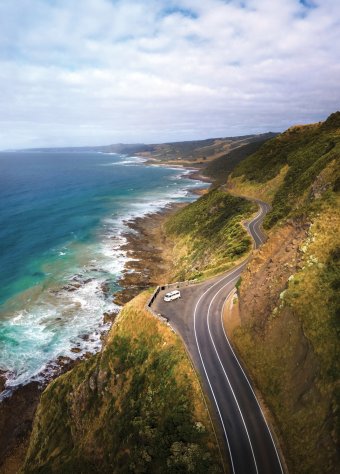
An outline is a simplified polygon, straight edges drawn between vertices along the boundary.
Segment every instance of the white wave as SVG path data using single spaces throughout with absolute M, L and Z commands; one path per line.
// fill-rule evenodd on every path
M 73 291 L 66 288 L 59 291 L 54 294 L 43 292 L 38 300 L 30 307 L 13 315 L 11 319 L 2 322 L 0 329 L 11 342 L 5 346 L 1 352 L 0 361 L 0 368 L 6 372 L 7 378 L 6 387 L 14 387 L 32 380 L 42 380 L 46 375 L 44 371 L 51 361 L 55 361 L 61 356 L 74 359 L 88 353 L 94 353 L 101 349 L 101 334 L 108 329 L 109 325 L 103 323 L 103 312 L 118 311 L 119 307 L 104 297 L 101 286 L 104 282 L 103 278 L 83 283 Z M 71 350 L 76 346 L 80 352 L 75 353 Z
M 139 165 L 147 161 L 147 160 L 141 157 L 129 157 L 122 159 L 122 160 L 109 163 L 105 163 L 99 164 L 102 166 L 111 166 L 130 165 Z
M 33 379 L 39 380 L 45 376 L 44 371 L 51 371 L 55 365 L 50 361 L 56 361 L 61 355 L 74 359 L 88 353 L 97 352 L 101 347 L 101 334 L 110 326 L 103 323 L 103 312 L 118 311 L 118 306 L 113 304 L 110 297 L 106 297 L 104 293 L 106 284 L 115 283 L 131 258 L 123 248 L 127 241 L 124 234 L 132 231 L 127 224 L 136 218 L 160 211 L 172 203 L 194 200 L 189 190 L 199 187 L 209 186 L 199 181 L 185 179 L 188 170 L 180 170 L 174 182 L 169 176 L 168 184 L 160 189 L 150 191 L 138 196 L 138 201 L 133 200 L 127 201 L 124 209 L 116 210 L 114 215 L 108 216 L 102 221 L 102 228 L 98 236 L 100 242 L 82 245 L 83 259 L 79 265 L 63 277 L 65 285 L 52 291 L 42 291 L 39 297 L 27 303 L 25 310 L 15 313 L 0 324 L 0 334 L 3 330 L 10 342 L 0 354 L 0 368 L 8 373 L 7 387 L 13 387 Z M 58 249 L 60 257 L 70 252 L 77 255 L 73 248 L 62 247 Z M 80 353 L 71 352 L 76 346 Z M 116 163 L 133 160 L 131 158 Z M 133 158 L 135 164 L 137 158 Z M 139 162 L 144 159 L 138 158 Z

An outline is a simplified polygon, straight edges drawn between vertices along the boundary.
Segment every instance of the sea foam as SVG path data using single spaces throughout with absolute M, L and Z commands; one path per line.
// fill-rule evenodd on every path
M 118 313 L 119 307 L 112 302 L 112 294 L 119 289 L 117 282 L 130 258 L 123 248 L 126 243 L 126 234 L 134 231 L 128 226 L 135 218 L 158 212 L 172 203 L 189 201 L 193 199 L 190 190 L 202 186 L 201 182 L 184 178 L 190 171 L 176 169 L 176 174 L 168 174 L 161 186 L 149 186 L 140 191 L 137 185 L 128 186 L 129 194 L 119 199 L 120 207 L 113 203 L 113 213 L 109 208 L 94 230 L 93 238 L 84 242 L 79 240 L 80 230 L 76 229 L 71 232 L 72 240 L 54 249 L 55 260 L 45 264 L 44 269 L 45 280 L 14 298 L 16 306 L 20 300 L 22 308 L 5 310 L 0 321 L 0 370 L 6 373 L 7 379 L 6 388 L 10 389 L 33 380 L 42 381 L 52 376 L 57 367 L 58 358 L 63 357 L 74 359 L 100 350 L 102 342 L 101 336 L 109 329 L 110 324 L 104 322 L 104 313 Z M 147 168 L 142 164 L 144 158 L 119 156 L 114 164 L 124 167 L 137 166 L 145 173 Z M 104 165 L 111 166 L 111 162 Z

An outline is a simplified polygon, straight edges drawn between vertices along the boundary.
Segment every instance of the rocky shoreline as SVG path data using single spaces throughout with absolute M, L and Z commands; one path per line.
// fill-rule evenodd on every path
M 123 305 L 139 293 L 149 287 L 165 282 L 169 276 L 169 262 L 171 258 L 170 249 L 171 245 L 166 236 L 162 227 L 165 220 L 172 214 L 186 204 L 171 204 L 161 211 L 144 216 L 126 224 L 133 232 L 125 233 L 126 243 L 122 248 L 130 259 L 126 265 L 118 283 L 123 289 L 115 294 L 113 301 L 119 305 Z
M 169 205 L 160 211 L 155 213 L 151 213 L 126 223 L 133 232 L 125 233 L 126 243 L 122 248 L 130 259 L 126 265 L 121 277 L 118 282 L 123 289 L 114 295 L 114 304 L 123 305 L 139 293 L 147 288 L 168 282 L 171 277 L 169 270 L 171 267 L 172 256 L 171 252 L 172 246 L 171 242 L 163 229 L 163 225 L 167 218 L 186 205 L 186 203 L 178 203 Z M 191 173 L 185 177 L 211 184 L 211 180 L 200 174 L 200 170 L 196 170 L 190 169 Z M 191 190 L 191 193 L 200 196 L 206 192 L 206 188 Z
M 126 243 L 121 249 L 126 252 L 129 259 L 117 284 L 123 289 L 113 295 L 113 302 L 121 306 L 145 289 L 168 281 L 170 277 L 169 268 L 171 268 L 171 243 L 165 234 L 163 227 L 165 220 L 179 209 L 186 205 L 186 203 L 175 203 L 167 206 L 159 212 L 151 213 L 125 223 L 132 230 L 124 235 Z M 69 358 L 61 357 L 53 364 L 54 370 L 48 374 L 43 382 L 32 382 L 14 389 L 11 394 L 3 399 L 0 403 L 0 473 L 16 473 L 24 460 L 35 412 L 42 392 L 51 380 L 71 369 L 89 355 L 86 355 L 75 360 Z M 191 173 L 185 177 L 210 183 L 210 181 L 199 174 L 199 170 Z M 103 318 L 108 322 L 113 322 L 117 314 L 105 313 Z M 0 392 L 4 389 L 6 379 L 5 374 L 0 373 Z M 200 189 L 191 191 L 198 195 L 203 194 L 205 190 Z
M 51 381 L 71 369 L 78 363 L 91 354 L 87 354 L 74 360 L 67 357 L 59 357 L 57 361 L 51 363 L 51 367 L 47 368 L 40 382 L 33 381 L 10 390 L 6 395 L 6 376 L 5 372 L 0 372 L 0 393 L 4 397 L 0 402 L 0 473 L 14 473 L 18 471 L 24 459 L 35 413 L 42 392 Z M 173 204 L 158 212 L 134 219 L 135 220 L 125 223 L 133 231 L 125 233 L 126 243 L 122 248 L 130 259 L 127 264 L 118 283 L 123 289 L 113 296 L 114 303 L 121 306 L 145 289 L 158 283 L 164 278 L 168 267 L 164 249 L 165 241 L 165 236 L 162 229 L 162 225 L 165 219 L 185 204 Z M 116 313 L 104 313 L 104 321 L 113 323 Z M 101 337 L 105 339 L 106 333 Z M 73 352 L 77 352 L 76 346 Z
M 155 285 L 165 277 L 167 269 L 167 264 L 164 249 L 165 238 L 162 228 L 163 220 L 185 204 L 176 204 L 167 207 L 161 211 L 138 218 L 125 224 L 133 231 L 125 234 L 126 243 L 122 248 L 131 260 L 127 263 L 119 282 L 122 290 L 114 295 L 114 302 L 121 306 L 149 286 Z M 61 356 L 55 363 L 55 369 L 44 377 L 44 382 L 31 382 L 13 389 L 0 403 L 0 473 L 17 472 L 23 462 L 35 412 L 42 392 L 51 380 L 59 376 L 72 368 L 85 357 L 73 360 Z M 6 374 L 0 371 L 0 392 L 4 394 L 6 379 Z M 116 315 L 104 313 L 104 320 L 112 322 Z M 78 350 L 75 346 L 74 351 Z

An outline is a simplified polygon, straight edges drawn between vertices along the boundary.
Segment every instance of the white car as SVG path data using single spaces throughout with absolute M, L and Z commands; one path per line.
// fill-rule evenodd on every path
M 176 290 L 173 291 L 165 294 L 164 299 L 165 302 L 169 302 L 170 301 L 175 300 L 181 297 L 180 291 Z

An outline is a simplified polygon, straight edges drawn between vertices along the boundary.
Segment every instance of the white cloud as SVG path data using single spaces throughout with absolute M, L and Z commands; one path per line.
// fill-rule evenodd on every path
M 315 8 L 308 8 L 297 0 L 251 0 L 245 1 L 197 0 L 1 0 L 0 8 L 0 148 L 39 146 L 101 144 L 119 141 L 131 142 L 138 141 L 151 142 L 227 135 L 283 129 L 293 123 L 320 120 L 340 106 L 340 55 L 338 46 L 340 38 L 340 4 L 335 0 L 314 1 Z

